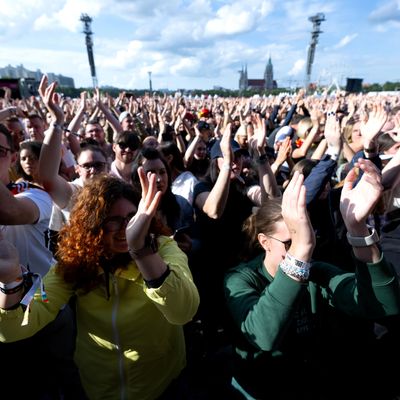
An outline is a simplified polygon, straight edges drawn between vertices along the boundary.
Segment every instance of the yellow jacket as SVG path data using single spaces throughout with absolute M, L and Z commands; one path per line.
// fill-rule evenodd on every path
M 185 365 L 185 349 L 182 325 L 190 321 L 198 308 L 199 297 L 187 264 L 187 257 L 178 247 L 176 242 L 162 236 L 159 240 L 159 254 L 168 265 L 171 271 L 161 287 L 154 289 L 147 288 L 135 263 L 131 262 L 126 270 L 118 270 L 110 278 L 110 300 L 106 298 L 105 286 L 98 287 L 87 294 L 77 293 L 77 338 L 75 360 L 79 368 L 83 385 L 90 399 L 155 399 L 166 389 L 171 381 L 178 376 Z M 55 271 L 53 267 L 45 277 L 44 282 L 49 303 L 42 302 L 40 293 L 36 293 L 35 298 L 31 305 L 28 324 L 22 327 L 23 311 L 21 307 L 15 310 L 0 310 L 0 341 L 11 342 L 30 337 L 54 319 L 60 309 L 75 292 Z

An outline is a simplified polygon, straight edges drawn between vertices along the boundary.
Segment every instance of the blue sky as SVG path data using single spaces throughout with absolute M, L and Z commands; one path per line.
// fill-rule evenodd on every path
M 179 0 L 26 0 L 1 0 L 0 15 L 0 66 L 23 64 L 27 69 L 58 73 L 74 77 L 76 87 L 91 86 L 91 79 L 80 15 L 87 12 L 93 19 L 92 26 L 94 46 L 94 54 L 99 84 L 141 89 L 148 87 L 148 71 L 152 72 L 153 89 L 168 88 L 209 89 L 215 85 L 233 89 L 238 87 L 238 70 L 247 63 L 249 78 L 261 78 L 270 54 L 274 67 L 274 76 L 279 86 L 300 85 L 304 82 L 306 58 L 312 25 L 308 17 L 322 11 L 327 19 L 321 25 L 322 33 L 317 47 L 311 81 L 329 85 L 334 79 L 344 85 L 347 77 L 361 78 L 366 82 L 400 81 L 400 0 L 291 0 L 239 0 L 235 1 Z

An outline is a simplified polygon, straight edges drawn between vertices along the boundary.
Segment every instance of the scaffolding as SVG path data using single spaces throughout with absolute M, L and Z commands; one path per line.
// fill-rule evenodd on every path
M 91 26 L 92 18 L 90 17 L 86 14 L 81 14 L 80 21 L 84 22 L 84 28 L 83 33 L 85 34 L 85 38 L 88 56 L 90 67 L 93 86 L 95 89 L 98 85 L 98 82 L 96 74 L 93 51 L 93 42 L 92 37 L 93 33 L 91 30 Z
M 309 17 L 309 21 L 313 22 L 313 29 L 311 33 L 311 39 L 310 44 L 308 49 L 307 64 L 306 68 L 305 87 L 308 92 L 311 79 L 311 75 L 312 67 L 314 61 L 316 46 L 318 42 L 319 34 L 323 33 L 320 29 L 321 23 L 326 20 L 324 13 L 317 13 L 316 15 Z

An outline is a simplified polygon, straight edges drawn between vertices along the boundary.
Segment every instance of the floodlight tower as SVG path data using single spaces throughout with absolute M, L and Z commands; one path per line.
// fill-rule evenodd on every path
M 85 34 L 85 38 L 87 49 L 88 56 L 90 67 L 93 84 L 94 89 L 98 86 L 98 82 L 96 74 L 94 59 L 93 50 L 93 44 L 91 26 L 92 18 L 90 17 L 86 14 L 81 14 L 80 21 L 84 22 L 84 28 L 83 33 Z
M 316 46 L 318 42 L 318 38 L 321 33 L 324 33 L 320 29 L 321 23 L 326 20 L 324 13 L 317 13 L 317 14 L 308 18 L 313 24 L 313 29 L 311 33 L 311 39 L 310 44 L 308 50 L 307 60 L 306 73 L 305 84 L 305 88 L 307 91 L 310 83 L 312 66 L 314 60 Z
M 150 96 L 152 93 L 152 81 L 151 77 L 152 75 L 152 71 L 148 71 L 149 81 L 149 86 Z

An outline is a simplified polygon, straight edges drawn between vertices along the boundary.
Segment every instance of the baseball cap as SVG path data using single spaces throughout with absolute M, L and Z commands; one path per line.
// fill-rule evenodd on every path
M 220 146 L 220 140 L 216 140 L 214 144 L 211 148 L 210 153 L 210 158 L 213 159 L 221 157 L 223 157 L 222 152 Z M 231 146 L 233 153 L 235 153 L 239 152 L 243 153 L 243 149 L 240 147 L 239 143 L 232 139 L 231 142 Z
M 121 113 L 118 118 L 120 123 L 122 123 L 123 120 L 129 116 L 131 116 L 131 114 L 127 111 L 125 111 Z

